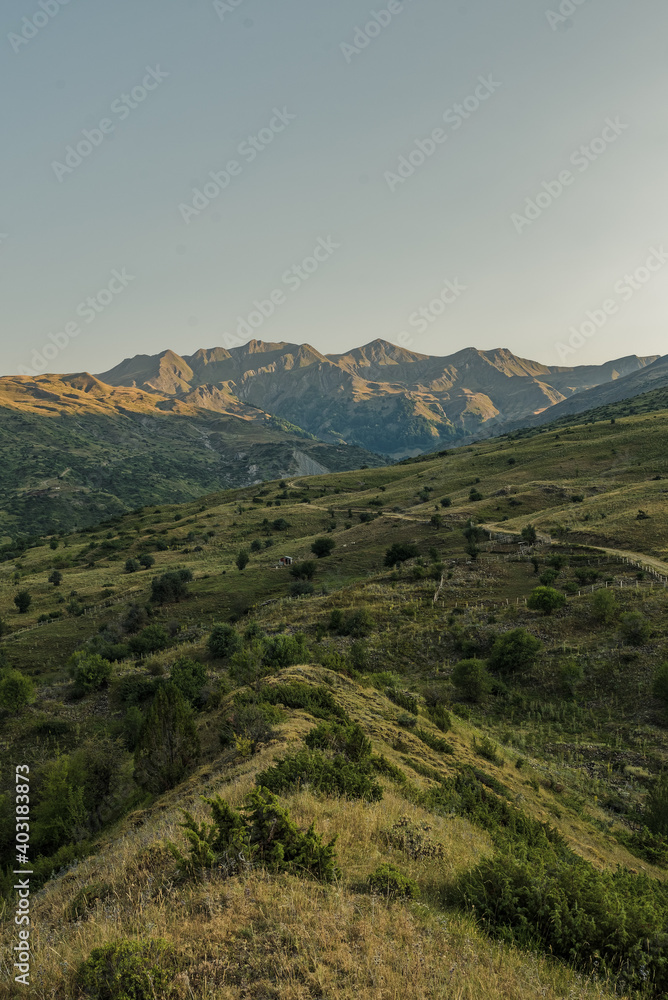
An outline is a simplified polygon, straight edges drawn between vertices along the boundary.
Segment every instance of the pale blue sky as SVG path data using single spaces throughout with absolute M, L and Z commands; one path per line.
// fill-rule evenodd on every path
M 662 0 L 583 0 L 568 23 L 551 25 L 547 13 L 571 2 L 539 0 L 378 0 L 242 0 L 216 6 L 208 0 L 68 0 L 5 0 L 0 16 L 3 155 L 0 170 L 0 289 L 3 305 L 0 374 L 15 373 L 54 339 L 48 371 L 104 371 L 127 356 L 170 348 L 181 354 L 249 339 L 237 335 L 238 319 L 281 288 L 273 316 L 254 318 L 258 339 L 308 342 L 323 352 L 341 352 L 380 336 L 423 353 L 446 355 L 465 346 L 500 347 L 549 363 L 583 364 L 626 355 L 666 353 L 667 262 L 658 255 L 634 287 L 624 281 L 668 240 L 668 136 L 665 40 L 668 35 L 668 8 Z M 198 214 L 179 208 L 232 159 L 239 164 L 227 187 Z M 572 182 L 532 223 L 517 222 L 527 202 L 566 169 Z M 414 144 L 441 127 L 444 140 L 403 184 L 394 179 L 402 155 L 420 163 Z M 64 171 L 66 151 L 105 118 L 109 132 L 71 172 Z M 608 299 L 617 306 L 592 336 L 568 339 Z M 321 241 L 331 247 L 305 281 L 287 277 Z M 272 124 L 283 128 L 253 161 L 244 141 Z M 357 53 L 349 47 L 373 10 L 385 24 Z M 448 280 L 466 288 L 448 306 L 430 306 Z M 570 155 L 603 135 L 586 170 Z M 465 121 L 454 108 L 476 93 L 487 96 Z M 144 80 L 156 89 L 130 95 L 131 108 L 122 99 Z M 93 310 L 79 305 L 110 285 Z

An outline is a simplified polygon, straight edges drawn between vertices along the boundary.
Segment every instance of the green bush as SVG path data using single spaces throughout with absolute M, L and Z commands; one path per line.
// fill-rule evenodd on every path
M 371 763 L 367 760 L 350 762 L 343 754 L 327 755 L 320 751 L 305 747 L 275 762 L 273 766 L 258 774 L 256 780 L 258 785 L 268 788 L 276 794 L 298 787 L 308 786 L 314 793 L 344 797 L 372 802 L 382 799 L 382 787 L 371 777 Z
M 219 624 L 214 626 L 207 640 L 207 649 L 212 656 L 223 659 L 231 656 L 241 648 L 242 642 L 241 638 L 235 629 L 230 624 Z
M 188 702 L 192 704 L 197 700 L 207 679 L 206 667 L 200 662 L 187 657 L 181 657 L 175 661 L 170 670 L 170 679 Z
M 517 628 L 498 637 L 495 641 L 488 661 L 491 669 L 499 673 L 504 674 L 527 671 L 534 665 L 543 647 L 543 643 L 522 628 Z
M 66 916 L 69 921 L 77 920 L 84 916 L 88 910 L 92 907 L 95 902 L 108 898 L 113 892 L 112 886 L 108 883 L 104 882 L 95 882 L 83 886 L 76 894 L 67 909 Z
M 324 537 L 319 537 L 311 544 L 311 551 L 318 559 L 330 556 L 336 545 L 335 539 Z
M 654 696 L 661 701 L 666 709 L 668 709 L 668 661 L 658 667 L 654 676 L 653 689 Z
M 480 703 L 490 691 L 492 682 L 484 661 L 475 658 L 461 660 L 455 665 L 451 677 L 452 682 L 461 697 L 474 703 Z
M 407 691 L 402 691 L 392 687 L 388 687 L 385 692 L 386 695 L 393 703 L 414 715 L 418 715 L 418 700 L 416 696 Z
M 384 565 L 387 567 L 392 567 L 419 556 L 419 549 L 414 543 L 395 543 L 385 552 Z
M 16 669 L 5 668 L 0 676 L 0 707 L 1 707 L 17 715 L 27 705 L 35 700 L 36 695 L 35 686 L 30 677 Z
M 156 937 L 146 941 L 120 940 L 93 950 L 88 958 L 78 968 L 75 980 L 76 989 L 84 993 L 88 1000 L 155 1000 L 156 996 L 167 997 L 177 966 L 174 949 L 164 940 Z
M 304 633 L 298 633 L 294 635 L 278 635 L 266 639 L 262 659 L 263 664 L 271 670 L 278 670 L 289 666 L 306 662 L 308 658 L 308 652 Z
M 184 811 L 184 821 L 181 825 L 190 844 L 189 856 L 185 858 L 173 844 L 170 848 L 183 874 L 192 876 L 204 870 L 214 868 L 221 874 L 228 875 L 237 872 L 242 865 L 261 865 L 273 873 L 285 872 L 296 875 L 311 877 L 324 882 L 332 882 L 342 874 L 336 863 L 335 846 L 336 836 L 326 845 L 315 831 L 313 825 L 305 832 L 299 830 L 289 817 L 288 811 L 280 806 L 278 799 L 268 789 L 260 787 L 253 790 L 246 796 L 242 811 L 236 812 L 218 797 L 204 800 L 211 807 L 213 822 L 198 824 L 190 814 Z
M 618 612 L 618 606 L 616 597 L 612 589 L 602 588 L 594 592 L 591 598 L 591 603 L 592 613 L 596 621 L 602 624 L 609 624 L 617 618 Z
M 550 615 L 555 611 L 565 606 L 566 602 L 566 598 L 564 594 L 549 586 L 539 586 L 533 590 L 527 601 L 527 605 L 530 609 L 539 611 L 546 616 Z
M 290 682 L 261 688 L 257 696 L 258 700 L 276 705 L 283 705 L 288 708 L 305 710 L 315 718 L 347 721 L 347 712 L 337 703 L 328 689 L 322 686 L 314 686 L 301 682 Z
M 359 724 L 345 724 L 323 721 L 306 735 L 304 744 L 311 749 L 326 750 L 344 757 L 349 761 L 358 762 L 369 758 L 372 753 L 372 745 Z
M 112 674 L 112 664 L 98 654 L 91 654 L 84 651 L 78 651 L 73 654 L 68 663 L 69 674 L 74 683 L 75 693 L 81 696 L 106 686 Z
M 138 784 L 148 792 L 159 794 L 176 786 L 187 774 L 198 761 L 200 750 L 199 740 L 191 711 L 181 692 L 171 683 L 159 687 L 156 697 L 143 725 L 135 752 L 134 777 Z
M 415 729 L 415 735 L 426 745 L 436 752 L 448 754 L 454 754 L 454 749 L 450 743 L 421 728 Z
M 648 797 L 645 814 L 645 821 L 650 832 L 661 837 L 668 837 L 668 774 L 664 774 L 657 779 Z
M 307 560 L 305 561 L 293 564 L 290 570 L 291 575 L 297 580 L 312 580 L 315 574 L 316 564 L 314 560 Z
M 645 616 L 641 612 L 633 611 L 621 615 L 619 630 L 621 640 L 626 645 L 637 647 L 645 645 L 649 641 L 650 633 L 650 626 Z
M 440 703 L 427 706 L 427 714 L 431 720 L 441 732 L 448 732 L 451 728 L 452 722 L 451 717 L 445 706 Z
M 155 578 L 152 582 L 152 588 L 151 599 L 160 604 L 177 602 L 186 598 L 189 594 L 186 584 L 193 579 L 192 571 L 185 569 L 172 571 Z
M 220 740 L 221 746 L 226 747 L 233 745 L 236 737 L 242 737 L 248 740 L 251 752 L 255 752 L 262 744 L 270 742 L 275 736 L 275 725 L 283 721 L 284 715 L 277 707 L 266 703 L 235 703 L 225 718 L 220 733 Z
M 393 865 L 388 863 L 384 863 L 379 866 L 368 876 L 367 883 L 370 891 L 389 898 L 402 899 L 415 899 L 419 893 L 417 884 Z
M 163 627 L 158 624 L 150 624 L 137 635 L 133 636 L 129 639 L 128 646 L 131 652 L 136 656 L 141 657 L 165 650 L 169 644 L 169 636 Z

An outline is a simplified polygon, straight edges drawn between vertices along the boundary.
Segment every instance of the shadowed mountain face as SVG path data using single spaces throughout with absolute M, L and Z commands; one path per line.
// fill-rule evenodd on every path
M 200 350 L 185 359 L 169 351 L 156 356 L 137 356 L 98 376 L 100 382 L 157 393 L 186 404 L 215 411 L 231 406 L 233 399 L 290 421 L 325 441 L 351 443 L 375 452 L 400 458 L 493 432 L 506 423 L 523 421 L 585 391 L 635 373 L 641 383 L 643 369 L 657 359 L 631 356 L 598 366 L 561 367 L 545 365 L 517 357 L 507 350 L 482 351 L 470 348 L 444 358 L 418 354 L 379 339 L 346 354 L 323 355 L 308 345 L 252 341 L 242 347 Z

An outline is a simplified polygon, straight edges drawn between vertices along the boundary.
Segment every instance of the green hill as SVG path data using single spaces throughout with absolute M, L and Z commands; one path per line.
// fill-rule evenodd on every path
M 67 536 L 5 547 L 0 564 L 0 618 L 4 621 L 1 738 L 4 753 L 0 829 L 5 858 L 14 856 L 14 764 L 30 765 L 33 977 L 27 991 L 2 969 L 5 996 L 75 997 L 282 998 L 490 998 L 665 996 L 668 905 L 668 789 L 661 777 L 668 761 L 668 518 L 668 411 L 662 410 L 491 441 L 390 467 L 295 478 L 213 494 L 180 506 L 153 505 Z M 14 879 L 10 866 L 4 873 L 3 945 L 16 944 Z M 32 679 L 36 690 L 24 706 L 11 668 Z M 21 614 L 13 598 L 25 590 L 32 600 Z M 202 801 L 219 795 L 232 811 Z

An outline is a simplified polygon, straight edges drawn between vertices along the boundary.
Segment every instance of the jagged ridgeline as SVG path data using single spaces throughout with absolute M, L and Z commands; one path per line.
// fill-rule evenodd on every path
M 620 401 L 579 423 L 563 423 L 381 467 L 310 475 L 308 471 L 174 505 L 157 503 L 73 533 L 10 542 L 0 560 L 0 734 L 5 764 L 0 791 L 1 856 L 11 862 L 15 850 L 14 763 L 30 767 L 31 983 L 28 992 L 2 967 L 1 995 L 76 1000 L 384 998 L 655 998 L 668 994 L 668 414 L 657 397 L 630 413 Z M 2 870 L 3 947 L 15 947 L 15 877 L 9 863 Z

